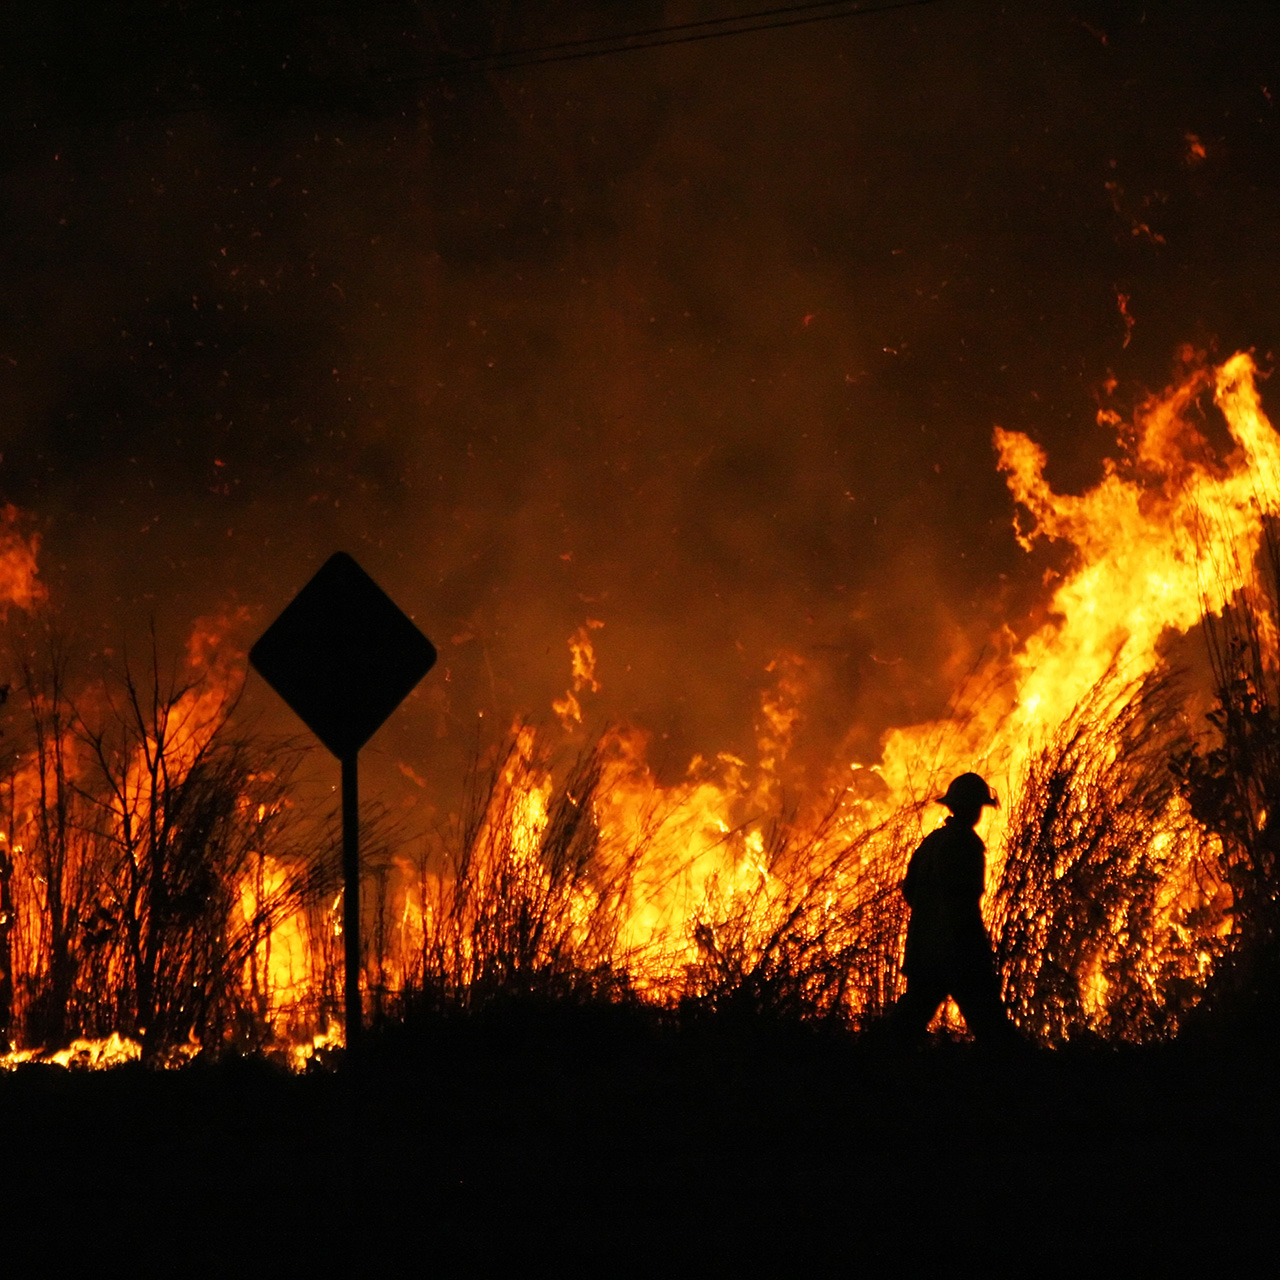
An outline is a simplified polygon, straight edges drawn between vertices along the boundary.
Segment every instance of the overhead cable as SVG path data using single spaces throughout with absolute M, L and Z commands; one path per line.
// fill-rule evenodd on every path
M 472 71 L 497 71 L 605 56 L 625 52 L 695 42 L 835 20 L 931 6 L 940 0 L 885 0 L 881 3 L 811 3 L 770 8 L 723 18 L 707 19 L 651 28 L 609 37 L 584 38 L 541 46 L 442 60 L 415 70 L 386 78 L 400 81 Z

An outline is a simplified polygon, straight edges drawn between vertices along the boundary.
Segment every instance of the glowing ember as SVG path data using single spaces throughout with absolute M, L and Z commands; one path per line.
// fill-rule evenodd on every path
M 30 1049 L 16 1051 L 0 1056 L 0 1069 L 12 1070 L 23 1064 L 32 1063 L 75 1069 L 104 1069 L 139 1060 L 141 1056 L 141 1045 L 114 1032 L 108 1038 L 96 1040 L 77 1038 L 66 1048 L 58 1050 Z

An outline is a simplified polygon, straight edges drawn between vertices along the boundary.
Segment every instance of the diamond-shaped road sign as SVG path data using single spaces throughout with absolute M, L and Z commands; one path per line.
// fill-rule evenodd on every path
M 437 660 L 432 644 L 348 554 L 338 552 L 323 565 L 250 650 L 250 662 L 342 763 L 344 994 L 347 1049 L 356 1060 L 362 1025 L 359 884 L 358 751 Z
M 350 556 L 339 551 L 324 564 L 250 650 L 250 662 L 333 754 L 341 759 L 352 758 L 434 664 L 437 654 L 432 644 Z

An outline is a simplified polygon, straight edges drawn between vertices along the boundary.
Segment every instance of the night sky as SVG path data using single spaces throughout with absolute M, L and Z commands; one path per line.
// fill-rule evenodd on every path
M 92 649 L 156 627 L 175 650 L 197 616 L 241 612 L 228 641 L 244 649 L 333 550 L 349 549 L 436 641 L 441 664 L 368 752 L 429 779 L 459 776 L 481 711 L 498 731 L 520 710 L 542 718 L 569 683 L 568 634 L 592 617 L 603 692 L 583 699 L 590 725 L 629 719 L 651 730 L 667 776 L 679 776 L 693 751 L 749 753 L 765 666 L 783 649 L 804 659 L 811 696 L 801 738 L 810 759 L 874 751 L 883 728 L 940 715 L 959 672 L 1001 621 L 1022 635 L 1042 620 L 1044 570 L 1063 550 L 1020 551 L 990 440 L 994 424 L 1026 431 L 1048 448 L 1054 485 L 1076 490 L 1096 479 L 1115 434 L 1094 421 L 1100 404 L 1125 411 L 1172 379 L 1183 344 L 1218 355 L 1253 347 L 1267 369 L 1280 340 L 1280 19 L 1271 4 L 1000 4 L 957 0 L 694 43 L 503 71 L 458 60 L 764 8 L 738 0 L 450 4 L 304 0 L 237 11 L 219 4 L 42 5 L 4 17 L 0 58 L 0 500 L 17 504 L 42 535 L 41 565 L 55 609 Z M 260 684 L 245 705 L 276 715 Z

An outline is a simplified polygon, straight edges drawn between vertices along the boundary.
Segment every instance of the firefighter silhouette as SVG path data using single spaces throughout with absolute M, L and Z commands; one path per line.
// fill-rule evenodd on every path
M 991 946 L 979 911 L 985 876 L 985 846 L 975 829 L 984 807 L 999 805 L 984 779 L 972 771 L 955 778 L 939 801 L 952 811 L 943 826 L 927 835 L 912 856 L 901 890 L 911 910 L 903 967 L 908 979 L 907 990 L 892 1009 L 893 1028 L 904 1038 L 919 1038 L 948 995 L 957 1002 L 970 1033 L 982 1041 L 1011 1041 L 1017 1037 L 1002 1005 Z

